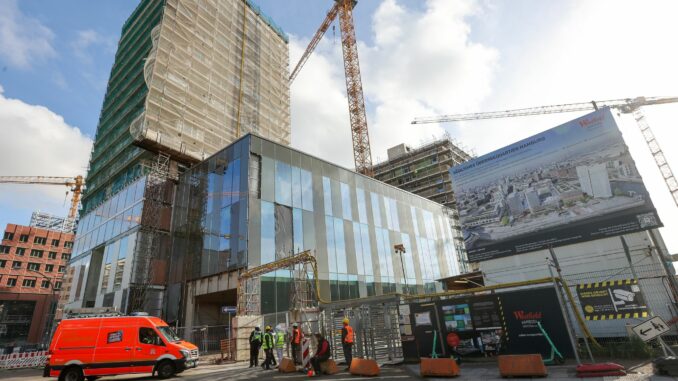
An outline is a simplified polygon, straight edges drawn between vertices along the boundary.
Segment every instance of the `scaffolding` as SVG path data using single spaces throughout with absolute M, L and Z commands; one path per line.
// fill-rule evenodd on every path
M 31 216 L 30 225 L 32 227 L 57 231 L 68 233 L 74 233 L 76 226 L 76 222 L 74 218 L 62 217 L 38 211 L 34 211 Z
M 282 269 L 290 269 L 293 275 L 293 288 L 291 296 L 290 294 L 292 318 L 299 321 L 306 312 L 318 312 L 318 303 L 322 301 L 319 295 L 316 258 L 312 255 L 310 249 L 300 253 L 283 258 L 273 262 L 249 269 L 241 273 L 239 277 L 238 293 L 238 315 L 251 316 L 257 316 L 261 314 L 260 286 L 261 282 L 260 277 L 268 273 Z
M 110 77 L 91 156 L 87 180 L 88 193 L 83 201 L 83 212 L 87 212 L 132 181 L 145 174 L 141 163 L 152 158 L 152 153 L 165 152 L 182 163 L 191 164 L 206 158 L 248 132 L 253 132 L 285 145 L 290 143 L 290 113 L 288 71 L 288 40 L 280 28 L 249 0 L 142 0 L 124 26 Z
M 171 183 L 170 168 L 170 156 L 160 153 L 150 165 L 150 171 L 147 176 L 144 205 L 141 228 L 138 233 L 128 294 L 127 312 L 139 311 L 154 312 L 161 310 L 162 295 L 156 295 L 162 293 L 164 287 L 159 280 L 165 278 L 166 263 L 168 262 L 167 253 L 162 242 L 164 236 L 168 236 L 168 231 L 162 221 L 162 211 L 171 205 L 171 197 L 167 197 L 168 187 Z
M 287 39 L 279 28 L 248 1 L 236 0 L 221 1 L 167 0 L 162 20 L 151 32 L 152 47 L 144 64 L 144 79 L 149 89 L 144 111 L 130 125 L 130 131 L 137 145 L 155 152 L 162 151 L 170 153 L 175 159 L 187 162 L 195 162 L 206 158 L 248 132 L 253 132 L 280 143 L 290 144 L 290 125 Z

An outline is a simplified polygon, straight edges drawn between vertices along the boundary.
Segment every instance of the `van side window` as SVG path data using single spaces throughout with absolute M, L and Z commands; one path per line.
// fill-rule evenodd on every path
M 156 332 L 152 328 L 140 327 L 139 330 L 139 343 L 144 344 L 155 345 L 159 345 L 164 346 L 164 344 Z

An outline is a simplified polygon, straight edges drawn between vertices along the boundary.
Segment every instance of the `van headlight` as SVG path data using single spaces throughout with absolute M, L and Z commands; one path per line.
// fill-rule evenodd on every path
M 183 349 L 181 349 L 180 352 L 183 356 L 184 358 L 189 359 L 190 357 L 190 351 Z

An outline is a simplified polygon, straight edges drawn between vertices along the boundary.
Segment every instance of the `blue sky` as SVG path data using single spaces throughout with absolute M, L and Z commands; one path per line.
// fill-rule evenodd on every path
M 678 3 L 671 1 L 555 1 L 524 0 L 502 1 L 478 0 L 361 0 L 354 11 L 374 161 L 384 160 L 386 148 L 404 141 L 415 146 L 446 131 L 476 153 L 486 153 L 579 116 L 575 114 L 440 125 L 411 126 L 409 122 L 416 116 L 478 111 L 637 96 L 675 95 L 678 84 L 678 51 L 672 48 L 678 28 L 672 15 L 678 14 Z M 89 139 L 93 138 L 122 23 L 136 6 L 137 0 L 24 0 L 0 0 L 0 175 L 72 175 L 86 172 Z M 349 167 L 352 161 L 338 25 L 335 38 L 330 30 L 291 87 L 293 146 Z M 294 64 L 330 7 L 333 0 L 257 0 L 258 5 L 290 35 L 290 66 Z M 32 209 L 64 214 L 65 188 L 0 185 L 0 227 L 8 222 L 27 223 Z M 619 124 L 665 225 L 678 228 L 678 214 L 631 118 L 622 115 Z M 666 149 L 678 138 L 675 131 L 678 105 L 649 107 L 647 113 L 655 133 Z M 678 152 L 666 151 L 670 164 L 678 170 Z M 671 250 L 678 253 L 678 238 L 673 239 Z

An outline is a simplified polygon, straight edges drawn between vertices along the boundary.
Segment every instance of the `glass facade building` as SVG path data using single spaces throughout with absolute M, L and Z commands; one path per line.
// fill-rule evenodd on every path
M 126 186 L 117 194 L 88 213 L 79 221 L 71 259 L 66 277 L 69 283 L 62 301 L 67 309 L 90 307 L 117 307 L 124 309 L 127 288 L 129 284 L 137 239 L 142 221 L 143 206 L 146 187 L 146 177 L 142 177 Z
M 247 135 L 181 175 L 175 196 L 172 223 L 173 245 L 169 278 L 170 291 L 187 282 L 195 281 L 233 270 L 261 265 L 303 250 L 312 250 L 317 258 L 321 293 L 326 299 L 343 300 L 397 292 L 421 293 L 438 291 L 437 279 L 459 274 L 459 263 L 453 241 L 447 207 L 354 172 L 254 135 Z M 288 270 L 280 270 L 261 278 L 261 313 L 285 312 L 289 307 L 290 275 Z M 168 305 L 178 305 L 181 292 L 169 292 Z M 406 252 L 400 256 L 392 247 L 402 243 Z

